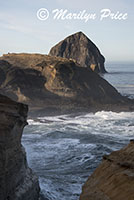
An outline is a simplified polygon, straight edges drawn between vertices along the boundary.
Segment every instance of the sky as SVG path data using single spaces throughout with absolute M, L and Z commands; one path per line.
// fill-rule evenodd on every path
M 81 31 L 84 33 L 94 42 L 106 59 L 107 62 L 113 61 L 130 62 L 134 62 L 134 38 L 133 40 L 134 32 L 134 1 L 132 0 L 65 0 L 0 0 L 0 55 L 8 53 L 21 53 L 19 52 L 48 54 L 51 47 L 68 36 L 76 32 Z M 60 10 L 62 9 L 63 11 L 67 10 L 65 17 L 70 13 L 72 14 L 76 13 L 77 15 L 83 11 L 87 14 L 95 14 L 97 18 L 93 19 L 89 19 L 86 23 L 83 19 L 69 19 L 65 18 L 64 20 L 60 19 L 54 19 L 54 15 L 53 10 L 57 9 Z M 49 17 L 45 20 L 40 20 L 37 16 L 37 11 L 42 8 L 47 9 L 49 13 Z M 110 15 L 111 13 L 114 17 L 117 12 L 124 14 L 127 13 L 127 19 L 123 20 L 111 19 Z M 109 9 L 109 13 L 100 21 L 101 13 L 101 9 Z M 40 16 L 42 17 L 44 13 Z

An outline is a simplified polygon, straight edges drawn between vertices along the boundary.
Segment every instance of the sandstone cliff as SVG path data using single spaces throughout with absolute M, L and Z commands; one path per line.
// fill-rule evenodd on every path
M 95 171 L 88 179 L 86 183 L 84 185 L 82 189 L 82 193 L 80 197 L 80 200 L 133 200 L 134 198 L 134 141 L 131 141 L 129 145 L 119 151 L 112 152 L 109 156 L 104 156 L 102 163 L 100 165 Z
M 83 67 L 89 67 L 94 71 L 98 73 L 105 73 L 106 71 L 104 65 L 105 59 L 103 55 L 102 56 L 99 50 L 96 46 L 85 34 L 81 32 L 78 32 L 66 38 L 62 41 L 57 44 L 53 47 L 51 49 L 49 53 L 49 55 L 53 56 L 62 57 L 75 60 L 75 61 Z
M 19 102 L 22 102 L 30 105 L 30 109 L 36 108 L 47 109 L 51 108 L 53 110 L 55 109 L 64 111 L 65 110 L 72 110 L 73 108 L 80 109 L 88 111 L 92 111 L 92 108 L 98 110 L 104 109 L 108 110 L 112 110 L 114 105 L 116 111 L 121 110 L 129 110 L 131 102 L 126 98 L 121 96 L 116 89 L 105 80 L 88 68 L 82 67 L 74 61 L 63 58 L 37 54 L 6 54 L 0 58 L 0 93 L 6 95 Z
M 27 113 L 28 109 L 27 106 L 20 103 L 17 103 L 4 96 L 0 95 L 0 200 L 37 200 L 39 195 L 39 185 L 37 177 L 33 174 L 32 170 L 28 167 L 27 163 L 25 150 L 23 146 L 21 144 L 21 140 L 22 132 L 24 127 L 27 123 L 26 119 L 27 117 Z

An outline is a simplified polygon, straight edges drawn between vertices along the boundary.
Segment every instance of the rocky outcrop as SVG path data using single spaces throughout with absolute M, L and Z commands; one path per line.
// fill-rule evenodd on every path
M 92 111 L 92 108 L 96 110 L 113 110 L 112 106 L 116 107 L 115 111 L 120 110 L 129 109 L 131 102 L 126 98 L 121 96 L 115 88 L 108 83 L 108 82 L 88 68 L 84 68 L 79 65 L 74 61 L 63 58 L 37 54 L 7 54 L 0 58 L 0 93 L 6 95 L 19 102 L 27 103 L 32 109 L 40 109 L 63 110 L 61 111 L 76 109 L 84 109 L 87 111 Z
M 21 140 L 22 132 L 24 127 L 27 123 L 27 120 L 26 122 L 28 108 L 27 106 L 20 103 L 17 103 L 4 96 L 0 95 L 0 200 L 37 200 L 39 195 L 39 185 L 37 177 L 33 174 L 32 170 L 29 168 L 27 163 L 25 150 L 23 146 L 21 144 Z M 8 63 L 7 66 L 8 68 Z
M 134 191 L 133 193 L 134 187 L 134 140 L 132 140 L 128 146 L 118 151 L 113 152 L 108 156 L 104 156 L 102 163 L 100 165 L 95 171 L 88 179 L 86 183 L 84 185 L 82 189 L 82 193 L 80 197 L 80 200 L 133 200 L 134 198 Z
M 51 49 L 49 53 L 49 55 L 53 56 L 62 57 L 75 60 L 77 63 L 81 65 L 81 67 L 89 67 L 94 71 L 98 73 L 105 73 L 106 71 L 104 65 L 105 59 L 103 55 L 102 56 L 99 50 L 96 46 L 85 34 L 81 32 L 78 32 L 66 38 L 57 44 L 53 47 Z

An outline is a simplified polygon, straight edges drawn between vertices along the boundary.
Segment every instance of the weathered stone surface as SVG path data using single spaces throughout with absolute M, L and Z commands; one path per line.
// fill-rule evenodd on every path
M 77 63 L 81 65 L 81 67 L 89 67 L 94 71 L 98 73 L 105 73 L 106 71 L 104 65 L 105 59 L 103 55 L 102 56 L 99 50 L 96 46 L 85 34 L 81 32 L 78 32 L 66 38 L 57 44 L 53 47 L 51 49 L 49 53 L 49 55 L 53 56 L 62 57 L 75 60 Z
M 4 96 L 0 95 L 0 200 L 37 200 L 39 196 L 39 185 L 37 177 L 33 174 L 32 170 L 28 167 L 27 163 L 25 150 L 23 146 L 21 144 L 21 140 L 22 132 L 24 127 L 27 123 L 27 120 L 26 122 L 28 108 L 25 104 L 17 103 Z M 8 68 L 8 63 L 7 66 Z
M 41 110 L 45 109 L 58 110 L 66 111 L 64 110 L 72 110 L 73 108 L 91 111 L 92 109 L 99 110 L 105 109 L 106 110 L 113 110 L 114 105 L 116 111 L 121 110 L 129 110 L 131 105 L 130 101 L 126 98 L 121 96 L 115 88 L 113 87 L 105 80 L 88 68 L 82 67 L 75 62 L 74 61 L 63 58 L 37 54 L 7 54 L 0 58 L 0 68 L 1 74 L 0 93 L 6 95 L 19 102 L 27 103 L 32 109 L 40 108 Z
M 134 141 L 131 141 L 129 145 L 126 147 L 118 151 L 113 152 L 108 156 L 104 156 L 104 158 L 101 164 L 100 165 L 88 179 L 84 185 L 82 189 L 82 193 L 80 197 L 80 200 L 133 200 L 134 198 L 134 146 Z

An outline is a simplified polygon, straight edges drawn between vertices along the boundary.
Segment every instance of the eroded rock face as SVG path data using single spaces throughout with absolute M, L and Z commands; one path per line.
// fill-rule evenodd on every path
M 24 126 L 27 124 L 27 120 L 26 122 L 28 108 L 25 104 L 17 103 L 2 95 L 0 95 L 0 200 L 37 200 L 39 196 L 39 186 L 38 179 L 35 174 L 33 174 L 32 170 L 28 167 L 27 163 L 25 150 L 23 146 L 21 144 L 21 138 Z
M 134 146 L 134 141 L 131 141 L 129 145 L 126 147 L 118 151 L 113 152 L 108 156 L 104 156 L 102 163 L 100 165 L 88 179 L 84 185 L 82 189 L 82 193 L 80 197 L 80 200 L 133 200 L 134 198 Z
M 78 32 L 66 38 L 62 41 L 57 44 L 53 47 L 51 49 L 49 53 L 49 55 L 53 56 L 62 57 L 75 60 L 77 63 L 81 65 L 81 67 L 88 67 L 92 69 L 94 71 L 98 73 L 105 73 L 106 71 L 104 65 L 105 59 L 103 55 L 102 56 L 99 50 L 96 46 L 85 34 L 81 32 Z
M 82 67 L 74 61 L 64 58 L 50 56 L 37 54 L 7 54 L 0 58 L 0 69 L 1 73 L 0 82 L 0 93 L 6 95 L 19 102 L 27 103 L 31 108 L 36 107 L 45 108 L 49 108 L 61 110 L 66 110 L 74 108 L 80 108 L 91 109 L 92 107 L 98 110 L 105 109 L 104 106 L 110 110 L 114 110 L 109 105 L 116 105 L 117 107 L 115 110 L 122 106 L 127 105 L 127 110 L 129 109 L 128 105 L 129 101 L 127 98 L 121 96 L 116 89 L 112 86 L 105 80 L 88 68 L 86 67 Z

